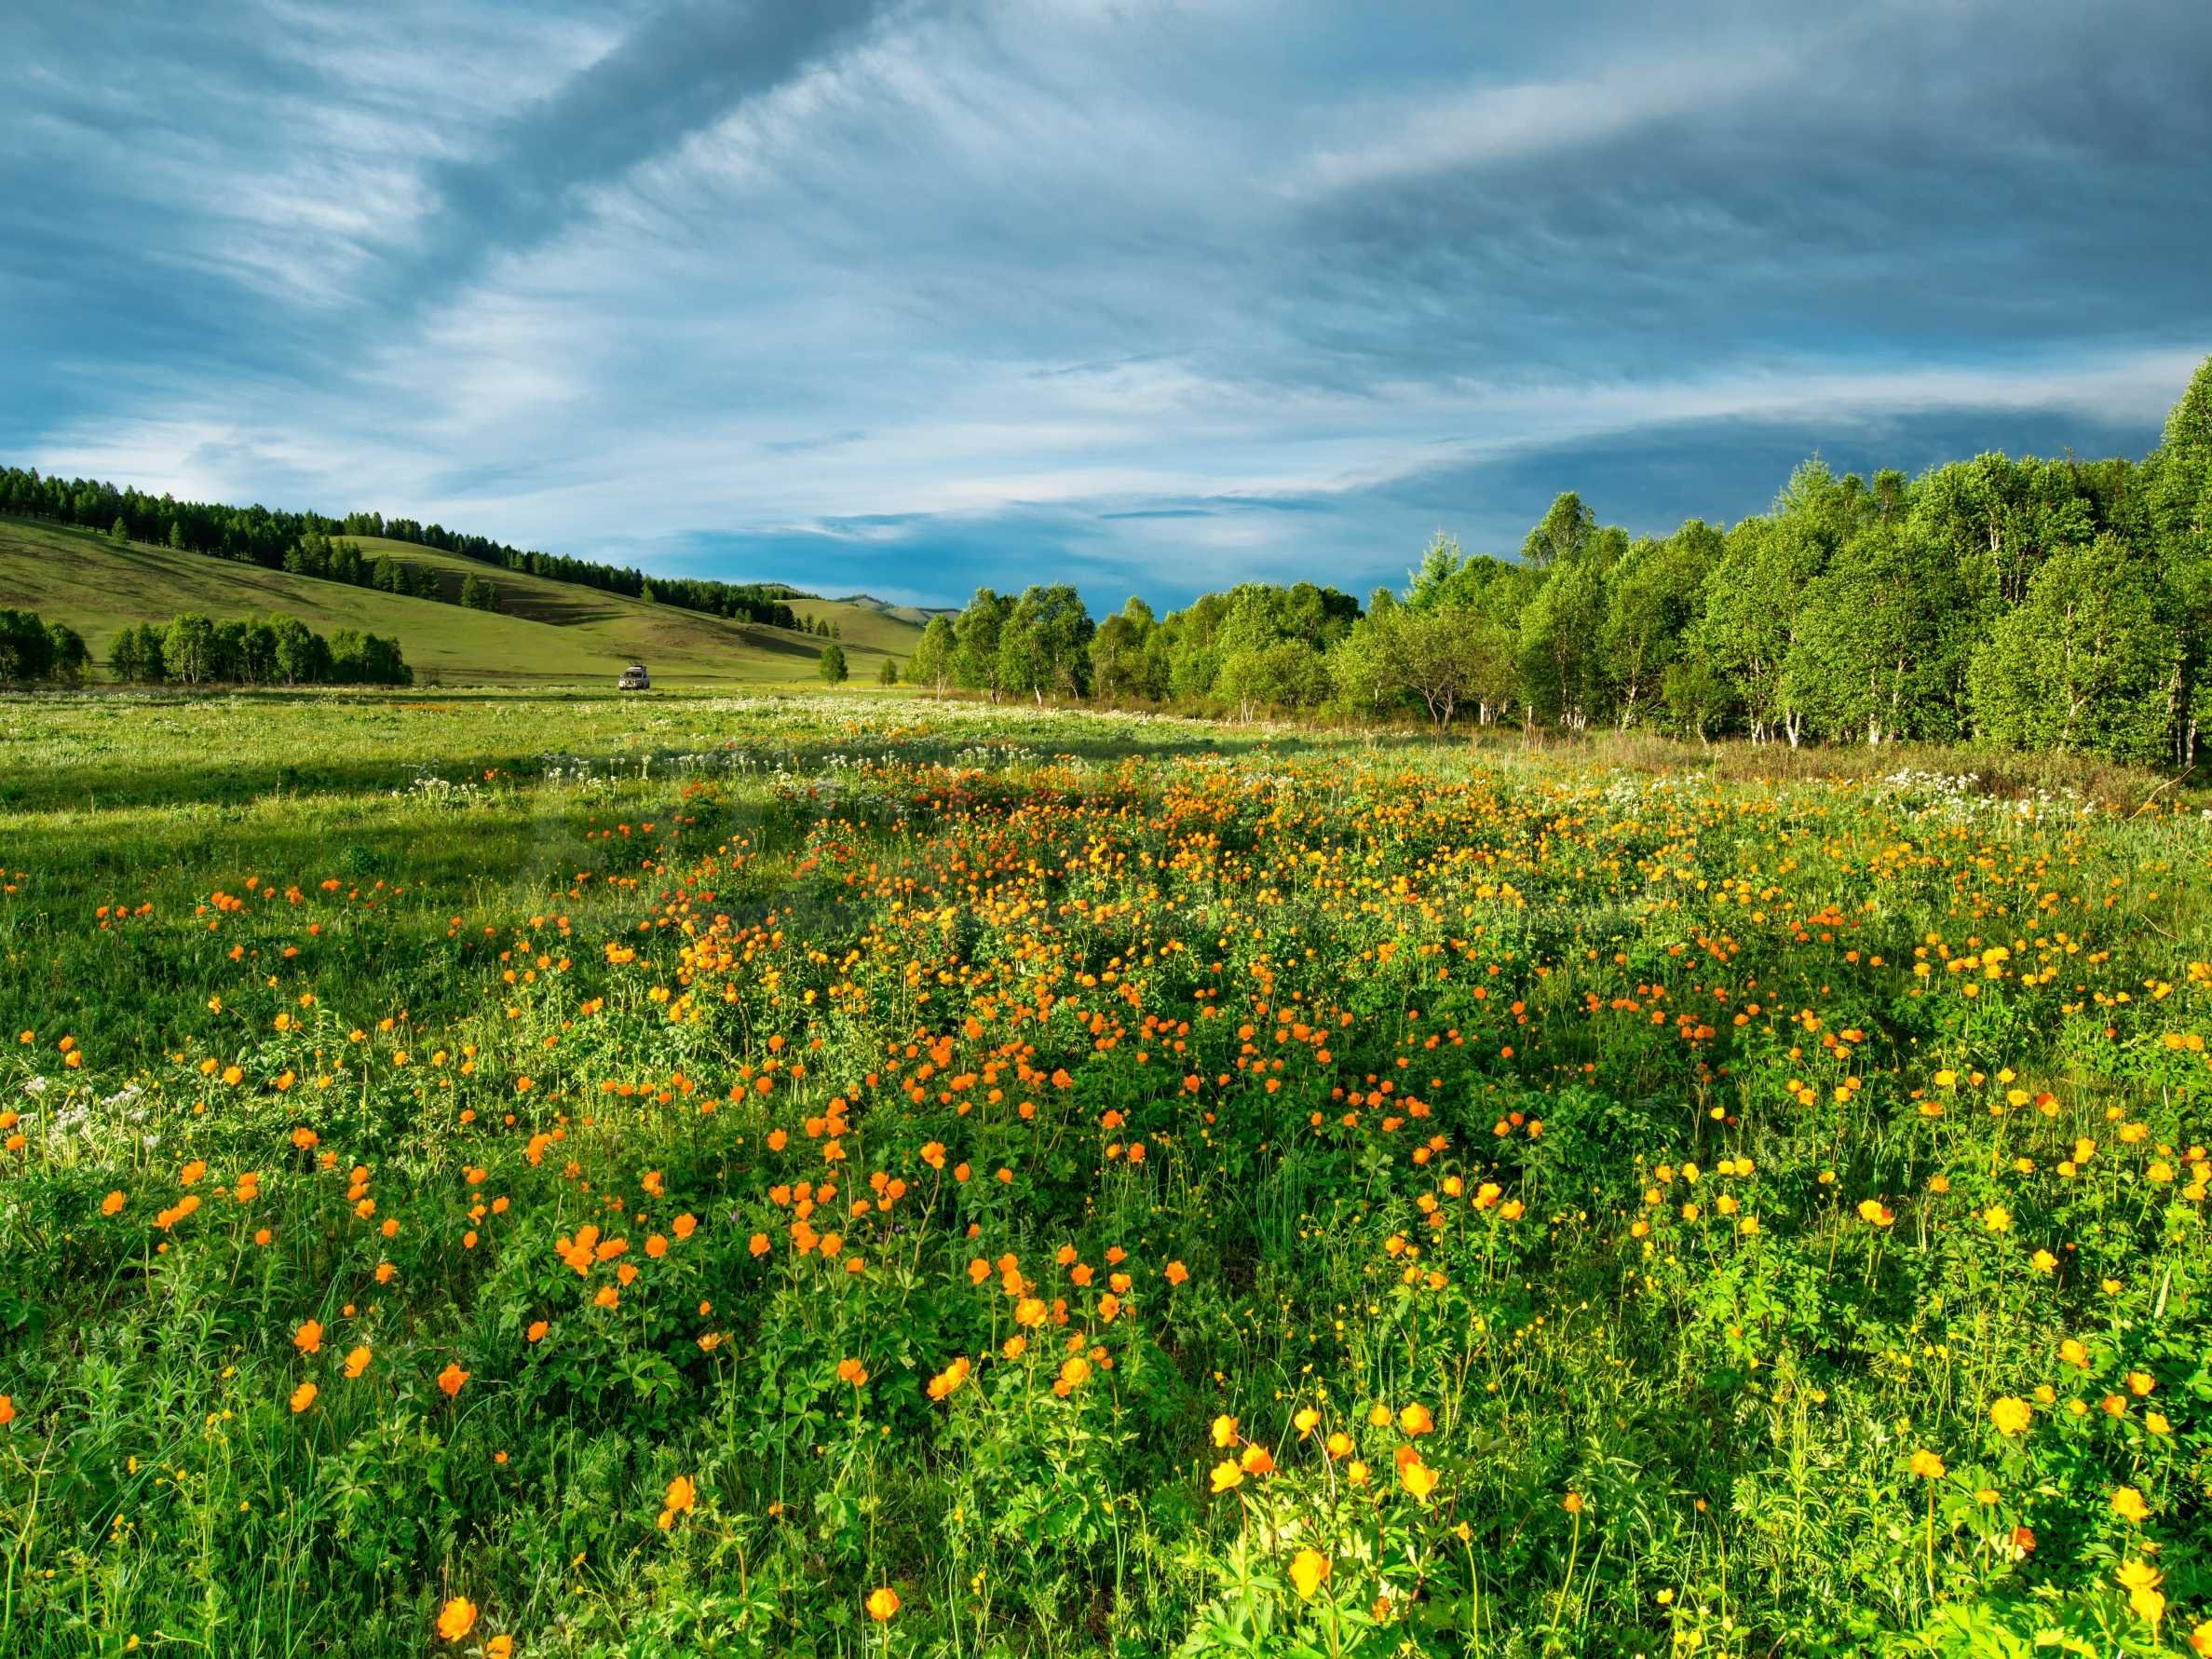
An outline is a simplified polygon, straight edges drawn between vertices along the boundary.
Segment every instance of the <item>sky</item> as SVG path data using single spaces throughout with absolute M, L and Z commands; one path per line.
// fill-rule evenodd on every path
M 590 0 L 586 3 L 16 0 L 0 30 L 12 67 L 0 128 L 0 460 L 196 498 L 409 516 L 526 546 L 685 573 L 957 605 L 976 586 L 1074 579 L 1099 611 L 1137 591 L 1162 608 L 1242 579 L 1401 583 L 1432 534 L 1506 553 L 1563 488 L 1639 534 L 1762 511 L 1798 460 L 1910 470 L 1985 451 L 2141 455 L 2212 338 L 2212 15 L 2202 0 L 1315 3 L 1305 0 Z

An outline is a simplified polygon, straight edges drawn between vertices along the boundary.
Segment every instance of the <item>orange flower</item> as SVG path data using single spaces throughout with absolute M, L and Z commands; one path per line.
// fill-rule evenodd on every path
M 866 1611 L 873 1621 L 885 1624 L 897 1613 L 902 1604 L 895 1590 L 887 1585 L 876 1587 L 869 1593 L 865 1602 Z
M 547 1320 L 541 1318 L 532 1322 L 526 1329 L 525 1336 L 527 1343 L 535 1344 L 542 1340 L 550 1327 Z
M 466 1638 L 475 1625 L 478 1614 L 477 1605 L 464 1598 L 455 1597 L 444 1604 L 437 1622 L 438 1634 L 447 1641 L 457 1643 Z
M 927 1391 L 930 1398 L 940 1401 L 955 1392 L 968 1380 L 971 1367 L 970 1363 L 964 1355 L 957 1358 L 943 1371 L 930 1380 Z
M 290 1396 L 290 1408 L 295 1414 L 304 1413 L 314 1404 L 319 1393 L 317 1385 L 311 1381 L 302 1381 Z
M 437 1378 L 438 1386 L 450 1398 L 456 1396 L 469 1379 L 470 1373 L 463 1369 L 455 1362 L 449 1361 Z
M 347 1354 L 344 1363 L 344 1373 L 348 1380 L 358 1379 L 367 1370 L 372 1359 L 372 1350 L 366 1345 L 357 1345 Z
M 113 1217 L 123 1208 L 126 1202 L 126 1194 L 120 1189 L 110 1191 L 102 1201 L 101 1208 L 102 1216 Z
M 294 1346 L 304 1354 L 312 1355 L 319 1351 L 324 1329 L 319 1322 L 310 1318 L 299 1326 L 293 1338 Z
M 5 1427 L 13 1422 L 17 1414 L 12 1396 L 7 1394 L 0 1394 L 0 1427 Z
M 664 1508 L 656 1523 L 661 1530 L 671 1530 L 676 1517 L 694 1509 L 696 1505 L 696 1486 L 688 1476 L 679 1475 L 672 1480 L 667 1489 L 664 1499 Z

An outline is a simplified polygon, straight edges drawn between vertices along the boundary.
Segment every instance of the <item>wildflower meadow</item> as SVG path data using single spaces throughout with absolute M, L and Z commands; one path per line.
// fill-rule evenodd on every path
M 2212 824 L 2197 796 L 2129 773 L 2002 787 L 1932 753 L 1854 771 L 1801 753 L 1777 775 L 1693 746 L 1534 749 L 887 698 L 398 697 L 310 691 L 290 696 L 52 695 L 0 705 L 0 1653 L 593 1655 L 2132 1654 L 2212 1652 Z

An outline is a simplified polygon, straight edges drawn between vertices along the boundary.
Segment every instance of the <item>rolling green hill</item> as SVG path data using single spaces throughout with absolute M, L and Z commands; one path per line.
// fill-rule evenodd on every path
M 118 629 L 194 609 L 219 618 L 283 611 L 320 632 L 352 628 L 397 637 L 417 676 L 452 684 L 609 684 L 628 662 L 643 661 L 658 684 L 775 684 L 811 680 L 823 641 L 794 631 L 735 621 L 567 583 L 502 570 L 407 542 L 356 537 L 365 557 L 389 556 L 439 573 L 441 590 L 454 594 L 469 573 L 495 583 L 501 598 L 498 615 L 139 543 L 120 545 L 89 532 L 32 521 L 0 519 L 0 605 L 25 607 L 78 629 L 100 660 Z M 854 681 L 873 682 L 886 654 L 902 661 L 921 632 L 914 622 L 871 605 L 800 598 L 794 609 L 836 622 Z

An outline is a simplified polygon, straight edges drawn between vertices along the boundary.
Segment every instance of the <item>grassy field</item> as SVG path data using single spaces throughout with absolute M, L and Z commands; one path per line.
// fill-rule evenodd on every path
M 2181 1653 L 2211 1643 L 2212 1379 L 2205 1102 L 2212 1097 L 2212 821 L 2150 779 L 1995 795 L 1947 769 L 1822 771 L 1820 757 L 1649 748 L 1489 749 L 848 695 L 615 697 L 0 698 L 0 1653 L 1130 1655 Z
M 322 633 L 347 627 L 397 637 L 418 679 L 452 685 L 604 685 L 631 661 L 645 661 L 659 684 L 757 686 L 802 682 L 814 676 L 822 642 L 799 632 L 729 620 L 550 579 L 491 569 L 473 561 L 401 542 L 354 537 L 368 559 L 386 554 L 441 572 L 441 584 L 457 595 L 463 577 L 472 573 L 496 583 L 503 606 L 497 615 L 142 544 L 118 545 L 88 531 L 0 517 L 0 601 L 74 626 L 87 638 L 97 660 L 120 628 L 195 609 L 220 618 L 287 611 Z M 864 604 L 800 598 L 794 609 L 837 624 L 854 681 L 872 684 L 886 654 L 902 661 L 921 630 L 901 614 Z

